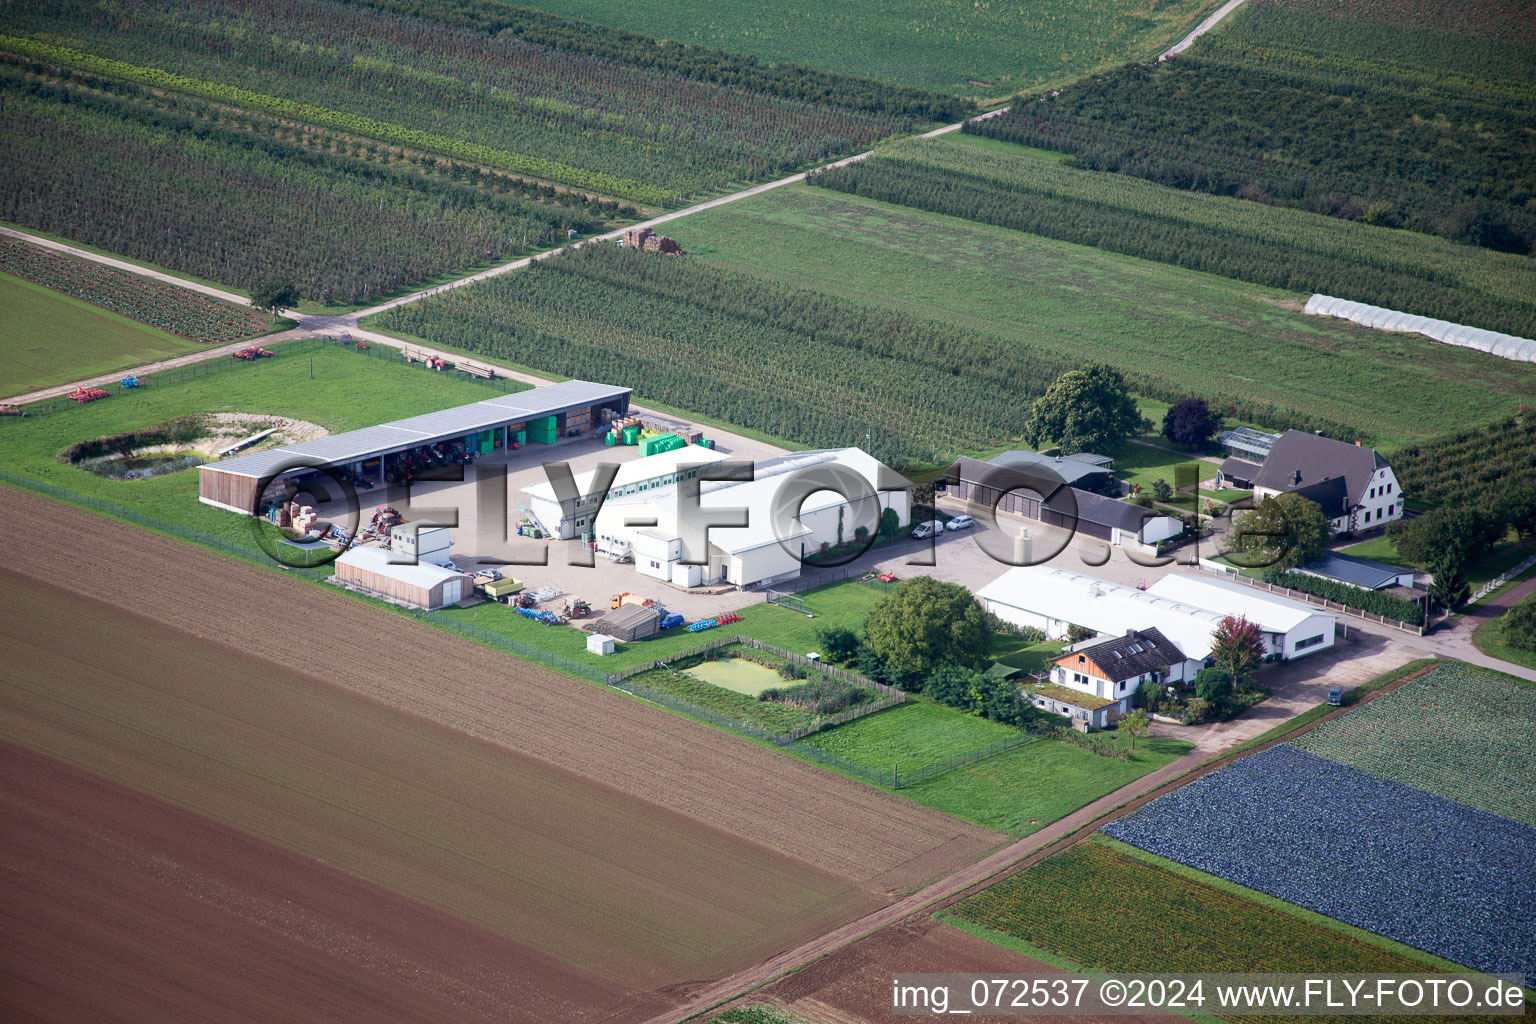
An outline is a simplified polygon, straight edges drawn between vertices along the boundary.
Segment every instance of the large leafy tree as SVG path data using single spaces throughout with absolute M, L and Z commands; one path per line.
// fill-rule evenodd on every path
M 1141 415 L 1127 383 L 1119 371 L 1106 364 L 1091 364 L 1060 375 L 1033 405 L 1024 430 L 1024 440 L 1035 448 L 1053 442 L 1068 453 L 1108 448 L 1123 443 L 1129 436 L 1149 427 Z
M 277 315 L 283 310 L 294 306 L 302 299 L 299 290 L 293 279 L 278 275 L 269 275 L 256 283 L 251 290 L 251 305 Z
M 883 661 L 891 677 L 906 688 L 917 688 L 939 666 L 951 664 L 980 669 L 986 659 L 989 637 L 984 610 L 965 587 L 927 577 L 917 577 L 900 583 L 870 611 L 865 630 L 871 650 Z
M 1325 551 L 1332 536 L 1332 525 L 1318 504 L 1294 492 L 1267 496 L 1255 508 L 1236 517 L 1230 543 L 1235 550 L 1250 553 L 1242 563 L 1251 567 L 1269 567 L 1278 571 L 1295 568 L 1317 558 Z
M 1229 616 L 1220 621 L 1213 632 L 1212 657 L 1216 666 L 1223 670 L 1237 687 L 1242 688 L 1263 661 L 1265 648 L 1262 632 L 1258 624 L 1247 620 L 1245 616 Z
M 1213 413 L 1203 398 L 1193 397 L 1183 399 L 1171 405 L 1163 419 L 1162 433 L 1165 438 L 1176 443 L 1203 446 L 1221 429 L 1222 417 L 1219 412 Z
M 1387 531 L 1396 541 L 1399 556 L 1410 564 L 1427 567 L 1452 559 L 1465 566 L 1483 556 L 1502 537 L 1507 524 L 1501 516 L 1490 514 L 1483 508 L 1465 504 L 1441 506 L 1413 520 L 1394 522 Z

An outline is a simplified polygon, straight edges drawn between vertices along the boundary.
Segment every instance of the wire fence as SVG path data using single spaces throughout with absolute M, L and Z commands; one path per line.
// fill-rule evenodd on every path
M 842 668 L 825 664 L 748 636 L 734 634 L 718 636 L 705 643 L 609 674 L 606 679 L 608 685 L 645 699 L 782 747 L 792 747 L 805 736 L 873 714 L 904 702 L 907 695 L 898 689 L 871 680 Z M 637 681 L 635 677 L 659 668 L 664 668 L 731 646 L 745 646 L 766 652 L 784 660 L 842 681 L 881 693 L 881 699 L 852 707 L 788 731 L 776 732 L 738 718 L 714 711 Z
M 278 565 L 270 553 L 255 543 L 246 544 L 191 528 L 179 523 L 132 509 L 112 501 L 72 490 L 32 477 L 0 469 L 0 483 L 4 483 L 117 519 L 250 562 L 274 567 Z M 315 567 L 284 566 L 290 573 L 310 579 L 322 579 L 330 574 L 329 566 Z

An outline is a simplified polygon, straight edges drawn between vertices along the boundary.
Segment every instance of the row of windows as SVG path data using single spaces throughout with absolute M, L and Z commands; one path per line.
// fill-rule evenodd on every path
M 1321 644 L 1325 639 L 1324 635 L 1317 635 L 1312 637 L 1306 638 L 1297 642 L 1296 649 L 1300 650 Z
M 1374 498 L 1379 494 L 1383 496 L 1392 493 L 1393 485 L 1389 483 L 1384 486 L 1371 488 L 1369 492 L 1369 497 Z

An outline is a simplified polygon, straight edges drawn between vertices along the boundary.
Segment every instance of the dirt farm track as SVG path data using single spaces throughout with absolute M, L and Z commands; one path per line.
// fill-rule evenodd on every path
M 187 1014 L 122 1013 L 124 1019 L 211 1019 L 202 1000 L 221 992 L 217 951 L 228 942 L 243 983 L 271 971 L 266 998 L 294 994 L 283 1013 L 251 1013 L 243 1019 L 432 1019 L 477 1019 L 494 992 L 500 1020 L 634 1020 L 658 1013 L 706 983 L 845 922 L 1000 845 L 1004 838 L 588 684 L 507 657 L 348 597 L 3 487 L 0 518 L 19 537 L 68 539 L 67 543 L 17 545 L 0 577 L 1 739 L 0 869 L 20 896 L 4 903 L 7 948 L 48 952 L 0 961 L 0 1006 L 21 1010 L 20 994 L 60 993 L 46 966 L 75 959 L 148 1009 L 186 1006 Z M 207 973 L 173 978 L 148 950 L 111 954 L 155 927 L 167 942 L 197 946 Z M 365 1000 L 407 976 L 414 993 L 372 1013 Z M 350 1011 L 305 1000 L 305 983 L 361 1000 Z M 60 1002 L 34 1019 L 88 1019 Z M 72 901 L 41 898 L 50 888 L 83 894 Z M 145 899 L 161 909 L 141 917 L 131 909 Z M 280 962 L 303 976 L 284 982 Z

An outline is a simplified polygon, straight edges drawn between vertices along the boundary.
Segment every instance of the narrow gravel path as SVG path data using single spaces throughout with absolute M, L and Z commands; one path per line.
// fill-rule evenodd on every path
M 1159 56 L 1158 61 L 1164 61 L 1181 53 L 1189 47 L 1197 39 L 1208 32 L 1246 0 L 1229 0 L 1204 20 L 1191 32 L 1171 48 Z

